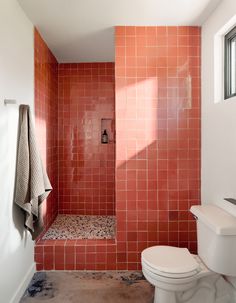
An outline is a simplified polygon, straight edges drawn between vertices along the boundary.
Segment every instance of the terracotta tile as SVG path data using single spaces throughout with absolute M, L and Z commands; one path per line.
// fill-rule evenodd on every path
M 64 248 L 65 243 L 57 242 L 48 246 L 55 246 L 55 269 L 64 269 L 66 263 L 68 269 L 115 270 L 140 269 L 140 252 L 148 246 L 161 244 L 188 247 L 192 252 L 196 251 L 196 225 L 189 213 L 189 206 L 200 203 L 200 50 L 200 36 L 201 32 L 199 27 L 120 27 L 116 28 L 116 67 L 113 63 L 71 64 L 59 64 L 59 105 L 58 120 L 60 129 L 58 154 L 56 159 L 60 159 L 59 174 L 59 208 L 62 213 L 78 212 L 80 214 L 102 212 L 115 212 L 116 205 L 117 225 L 117 238 L 114 242 L 78 241 L 72 244 L 73 252 L 68 247 L 68 262 L 65 263 Z M 101 114 L 116 120 L 116 145 L 99 146 L 91 142 L 100 136 L 95 129 L 99 129 Z M 189 74 L 192 78 L 192 108 L 188 107 L 186 91 L 186 78 Z M 43 264 L 38 254 L 43 251 L 36 247 L 37 268 L 44 269 L 44 265 L 50 267 L 50 263 Z M 38 117 L 46 114 L 46 104 L 38 103 Z M 52 218 L 56 209 L 54 204 L 50 204 L 47 218 Z M 89 153 L 84 154 L 85 149 L 96 155 L 95 160 L 91 160 Z M 98 97 L 104 110 L 97 108 Z M 55 122 L 51 111 L 49 120 Z M 116 113 L 113 105 L 116 94 Z M 42 141 L 43 129 L 38 133 Z M 94 139 L 90 141 L 84 139 L 90 136 Z M 37 100 L 43 97 L 37 92 Z M 37 79 L 37 86 L 43 82 Z M 49 163 L 54 163 L 52 155 Z M 88 125 L 95 125 L 94 130 Z M 83 123 L 85 115 L 87 124 Z M 51 140 L 52 146 L 56 141 Z M 80 107 L 76 105 L 79 101 Z

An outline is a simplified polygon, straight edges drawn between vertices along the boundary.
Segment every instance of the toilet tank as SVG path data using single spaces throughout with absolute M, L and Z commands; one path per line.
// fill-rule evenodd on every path
M 190 210 L 195 217 L 197 221 L 197 231 L 198 251 L 198 255 L 207 266 L 211 270 L 217 273 L 225 275 L 236 276 L 236 218 L 224 210 L 216 206 L 212 205 L 199 205 L 197 206 L 192 206 Z

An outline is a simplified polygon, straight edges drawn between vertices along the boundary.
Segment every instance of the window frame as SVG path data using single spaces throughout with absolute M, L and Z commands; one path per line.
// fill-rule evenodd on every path
M 231 63 L 232 59 L 231 50 L 231 43 L 234 38 L 236 38 L 236 27 L 235 25 L 225 36 L 224 43 L 225 47 L 224 62 L 224 98 L 227 99 L 231 98 L 236 96 L 236 92 L 234 93 L 232 93 L 231 78 Z

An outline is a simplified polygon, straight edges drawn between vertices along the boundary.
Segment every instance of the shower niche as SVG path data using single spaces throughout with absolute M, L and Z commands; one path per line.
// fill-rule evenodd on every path
M 101 121 L 101 143 L 104 144 L 108 144 L 115 143 L 115 126 L 114 119 L 110 118 L 102 118 Z

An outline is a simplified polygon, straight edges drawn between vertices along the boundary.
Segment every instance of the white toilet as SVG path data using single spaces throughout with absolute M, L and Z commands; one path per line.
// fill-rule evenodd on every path
M 142 253 L 142 270 L 145 277 L 155 288 L 154 303 L 203 303 L 231 303 L 236 302 L 235 286 L 236 268 L 236 218 L 219 207 L 211 205 L 192 206 L 190 210 L 196 218 L 197 222 L 198 255 L 191 255 L 187 248 L 180 248 L 168 246 L 156 246 L 145 249 Z

